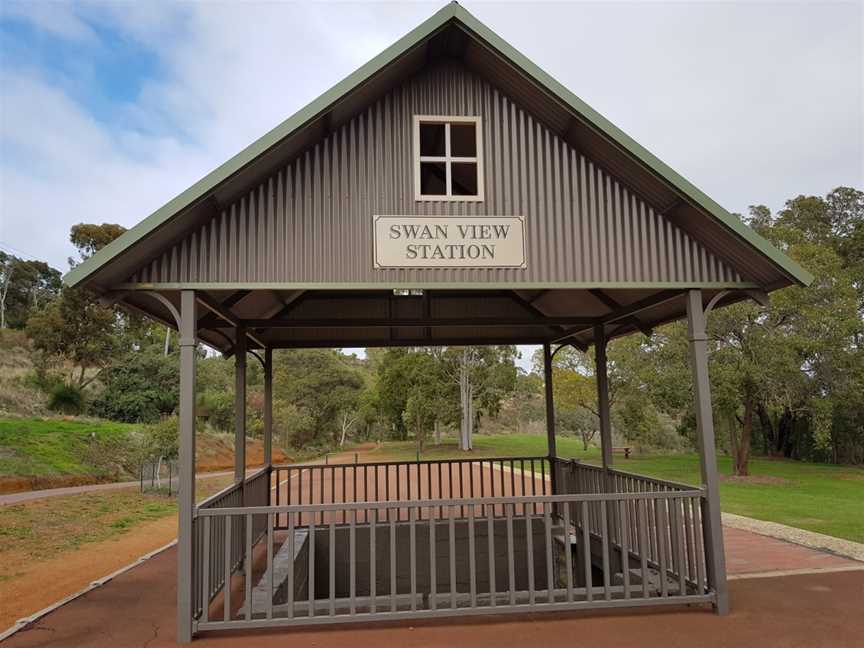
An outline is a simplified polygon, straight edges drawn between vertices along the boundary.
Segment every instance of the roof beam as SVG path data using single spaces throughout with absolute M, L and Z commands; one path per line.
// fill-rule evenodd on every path
M 251 290 L 243 289 L 245 290 L 239 290 L 233 293 L 219 304 L 230 312 L 230 309 L 251 293 Z M 222 317 L 212 312 L 209 312 L 199 319 L 198 326 L 201 328 L 207 328 L 212 326 L 218 322 Z
M 574 317 L 538 317 L 533 319 L 508 317 L 487 317 L 439 318 L 366 318 L 344 319 L 337 318 L 279 319 L 260 319 L 238 320 L 237 326 L 257 329 L 280 328 L 379 328 L 402 327 L 476 327 L 485 326 L 489 327 L 510 326 L 514 327 L 553 326 L 586 326 L 598 323 L 598 318 Z
M 622 305 L 602 290 L 598 289 L 589 289 L 589 293 L 609 308 L 614 312 L 622 308 Z M 639 319 L 634 316 L 630 316 L 625 320 L 634 326 L 643 333 L 646 337 L 650 337 L 653 332 L 651 328 L 643 324 Z
M 218 302 L 204 292 L 195 291 L 195 295 L 198 302 L 207 308 L 213 313 L 217 315 L 231 326 L 235 328 L 245 328 L 244 321 L 240 319 L 228 309 L 223 307 L 222 303 Z M 266 348 L 266 345 L 254 335 L 246 331 L 246 335 L 249 339 L 262 348 Z

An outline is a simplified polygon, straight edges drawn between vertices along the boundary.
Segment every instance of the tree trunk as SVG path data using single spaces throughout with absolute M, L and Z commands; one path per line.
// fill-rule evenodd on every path
M 163 355 L 167 357 L 169 353 L 171 329 L 168 327 L 166 327 L 166 333 L 164 345 L 164 353 Z
M 434 437 L 436 445 L 440 445 L 441 441 L 441 431 L 440 424 L 437 419 L 434 423 Z
M 753 420 L 755 409 L 755 401 L 752 391 L 752 387 L 745 387 L 744 411 L 741 434 L 735 459 L 735 476 L 749 476 L 749 469 L 750 442 L 752 436 Z

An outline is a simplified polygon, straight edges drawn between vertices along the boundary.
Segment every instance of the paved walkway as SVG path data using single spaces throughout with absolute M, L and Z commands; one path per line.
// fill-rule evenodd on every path
M 288 645 L 331 648 L 442 647 L 462 646 L 485 647 L 582 645 L 623 648 L 693 648 L 747 647 L 772 648 L 860 648 L 864 630 L 861 602 L 864 598 L 864 570 L 756 579 L 743 579 L 730 581 L 732 614 L 721 618 L 702 608 L 677 607 L 666 609 L 586 612 L 480 617 L 470 620 L 455 619 L 401 623 L 208 634 L 195 640 L 193 646 L 283 648 Z M 175 645 L 176 551 L 174 547 L 61 608 L 5 641 L 2 648 L 34 648 L 62 646 L 69 648 L 111 648 L 141 646 L 156 648 Z

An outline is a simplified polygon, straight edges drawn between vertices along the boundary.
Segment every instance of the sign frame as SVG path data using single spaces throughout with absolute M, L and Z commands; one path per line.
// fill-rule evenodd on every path
M 387 214 L 375 214 L 373 218 L 372 236 L 373 250 L 373 267 L 377 270 L 434 270 L 438 269 L 447 270 L 504 269 L 513 269 L 518 270 L 527 268 L 527 248 L 525 226 L 525 215 L 419 215 Z M 458 263 L 458 261 L 435 264 L 398 265 L 382 264 L 379 259 L 378 232 L 378 222 L 384 218 L 393 219 L 422 221 L 426 223 L 430 221 L 449 221 L 466 220 L 481 221 L 485 219 L 510 219 L 518 222 L 521 232 L 521 264 L 477 264 L 467 265 Z

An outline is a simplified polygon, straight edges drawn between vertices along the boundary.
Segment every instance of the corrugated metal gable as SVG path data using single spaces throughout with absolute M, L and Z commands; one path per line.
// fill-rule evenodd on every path
M 624 284 L 628 283 L 733 284 L 747 280 L 583 154 L 575 150 L 548 127 L 487 82 L 456 63 L 438 65 L 400 85 L 249 191 L 219 208 L 211 220 L 132 275 L 129 284 L 232 283 L 237 285 L 322 283 L 442 285 L 461 282 L 529 284 Z M 527 269 L 373 269 L 372 214 L 461 215 L 521 215 L 526 217 Z M 480 115 L 483 119 L 486 196 L 482 203 L 414 202 L 411 121 L 414 114 Z

